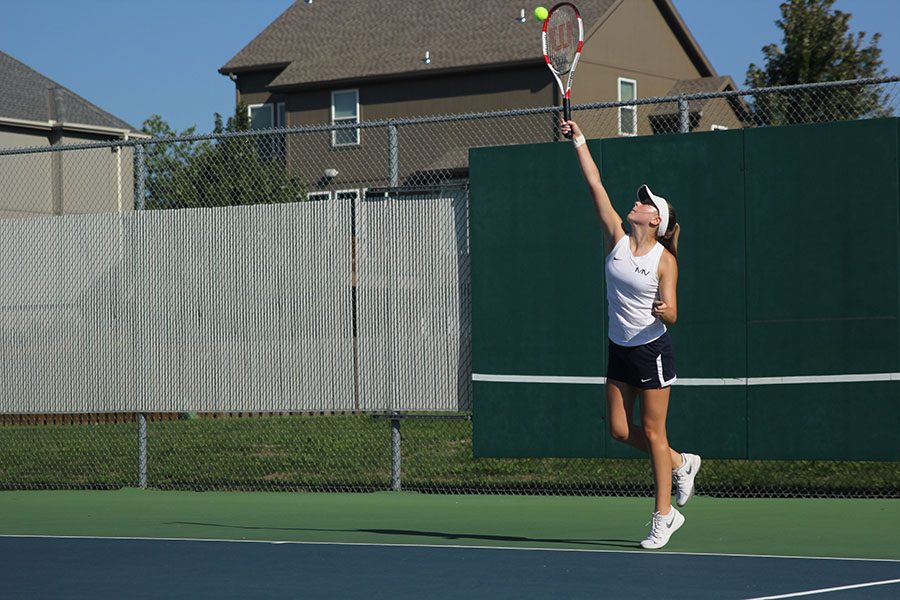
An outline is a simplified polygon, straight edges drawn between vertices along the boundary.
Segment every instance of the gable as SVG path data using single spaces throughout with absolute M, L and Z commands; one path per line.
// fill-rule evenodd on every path
M 75 93 L 31 68 L 7 54 L 0 52 L 0 118 L 46 123 L 50 120 L 126 130 L 135 130 L 131 125 L 98 107 Z
M 685 47 L 659 8 L 660 3 L 653 0 L 628 0 L 620 3 L 586 41 L 583 60 L 635 72 L 645 73 L 652 76 L 661 76 L 673 80 L 690 79 L 709 75 Z
M 450 3 L 430 0 L 417 2 L 413 11 L 408 0 L 383 0 L 377 3 L 363 0 L 323 1 L 310 3 L 296 2 L 219 70 L 223 73 L 233 73 L 275 66 L 284 69 L 269 87 L 273 89 L 325 82 L 403 75 L 424 75 L 434 72 L 471 69 L 495 65 L 542 63 L 540 36 L 541 25 L 530 15 L 531 8 L 525 8 L 525 20 L 521 23 L 518 18 L 524 4 L 507 0 L 466 0 Z M 600 19 L 618 0 L 580 0 L 579 5 L 586 27 Z M 431 61 L 427 65 L 423 60 L 427 50 Z
M 423 0 L 416 2 L 414 11 L 407 0 L 382 0 L 378 3 L 365 0 L 322 0 L 314 3 L 295 2 L 219 70 L 223 75 L 275 68 L 279 73 L 267 87 L 271 90 L 360 79 L 411 76 L 541 62 L 540 25 L 522 3 L 508 0 L 462 0 L 452 3 Z M 580 0 L 578 4 L 587 34 L 602 28 L 605 35 L 613 35 L 606 23 L 610 15 L 615 14 L 620 32 L 636 26 L 627 19 L 646 18 L 653 20 L 649 30 L 668 29 L 667 37 L 695 69 L 680 69 L 677 80 L 715 74 L 705 57 L 669 0 Z M 427 63 L 423 60 L 427 51 L 430 59 Z M 524 9 L 524 22 L 519 18 Z

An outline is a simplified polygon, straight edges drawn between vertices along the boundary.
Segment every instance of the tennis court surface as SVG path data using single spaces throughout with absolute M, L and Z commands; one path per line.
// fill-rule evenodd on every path
M 433 495 L 401 492 L 352 494 L 147 491 L 130 489 L 115 491 L 10 491 L 0 493 L 0 572 L 5 598 L 205 598 L 662 598 L 895 598 L 900 596 L 900 523 L 893 500 L 694 498 L 684 511 L 688 522 L 663 551 L 649 552 L 638 549 L 653 502 L 646 498 Z

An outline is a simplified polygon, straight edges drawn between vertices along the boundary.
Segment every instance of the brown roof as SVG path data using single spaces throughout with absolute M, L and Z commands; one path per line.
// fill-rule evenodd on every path
M 518 0 L 461 0 L 454 2 L 430 0 L 315 0 L 310 4 L 298 0 L 219 70 L 223 73 L 286 67 L 269 87 L 291 86 L 332 81 L 404 74 L 411 74 L 513 63 L 525 63 L 541 60 L 540 25 L 531 14 L 533 6 Z M 618 0 L 579 0 L 578 6 L 583 18 L 586 36 Z M 524 6 L 526 21 L 520 24 L 518 18 Z M 429 65 L 423 61 L 426 50 L 432 59 Z

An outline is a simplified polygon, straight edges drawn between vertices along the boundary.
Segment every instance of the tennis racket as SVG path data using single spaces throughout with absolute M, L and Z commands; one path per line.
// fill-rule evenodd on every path
M 556 4 L 550 10 L 548 16 L 544 21 L 542 29 L 542 44 L 545 61 L 559 87 L 563 103 L 563 113 L 565 120 L 571 120 L 570 94 L 574 76 L 583 45 L 583 27 L 582 20 L 577 8 L 572 3 L 566 2 Z M 562 77 L 567 76 L 566 86 L 563 86 Z M 565 137 L 572 138 L 571 131 Z

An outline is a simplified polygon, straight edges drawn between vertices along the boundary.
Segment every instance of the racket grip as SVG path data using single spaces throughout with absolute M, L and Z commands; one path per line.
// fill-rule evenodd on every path
M 563 116 L 564 120 L 569 121 L 572 119 L 571 109 L 570 102 L 568 97 L 564 97 L 563 102 Z M 568 139 L 573 139 L 573 133 L 570 129 L 570 131 L 564 135 Z

